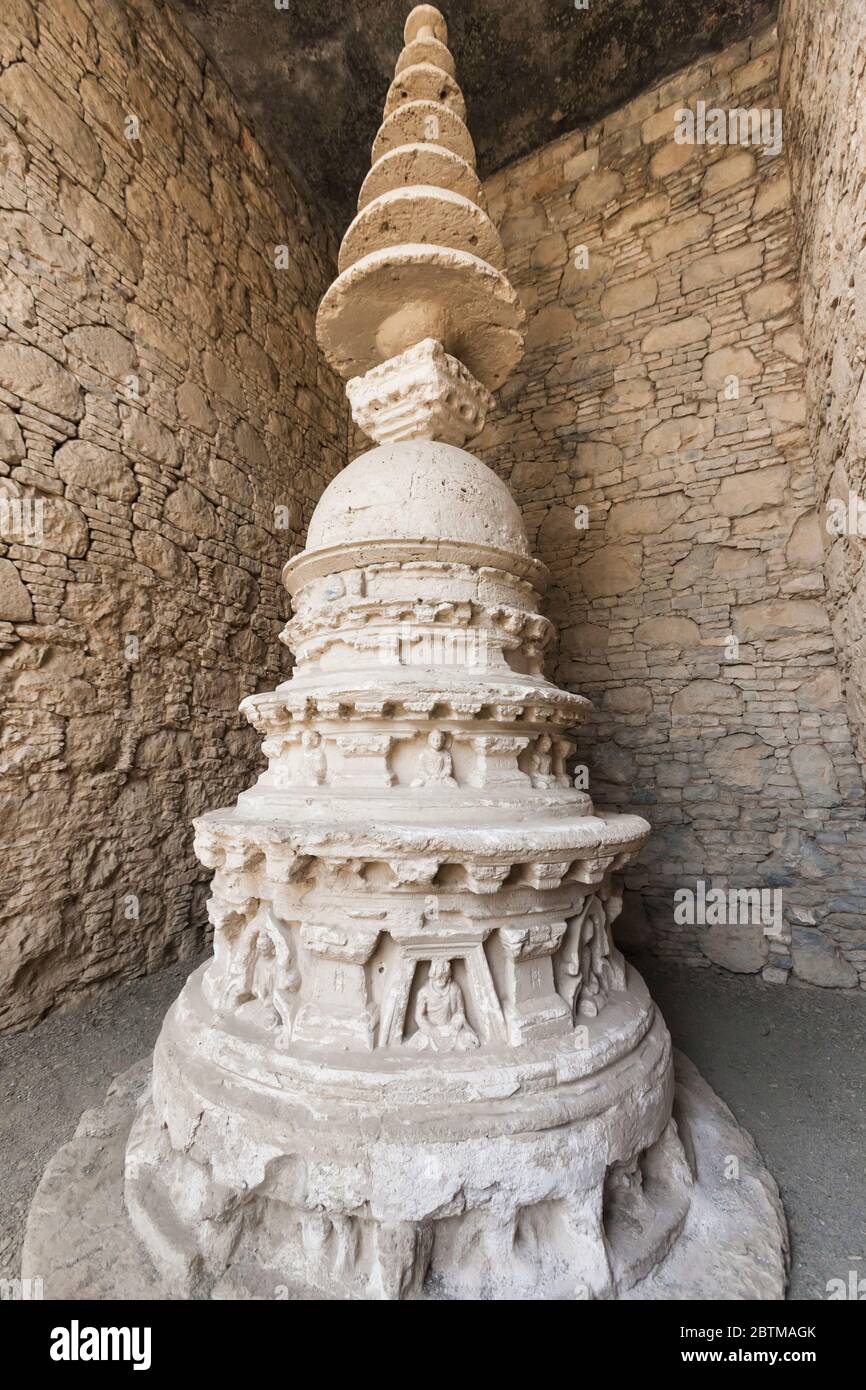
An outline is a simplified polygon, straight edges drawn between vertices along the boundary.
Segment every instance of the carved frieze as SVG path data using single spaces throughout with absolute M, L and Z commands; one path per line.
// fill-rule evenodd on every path
M 579 913 L 569 920 L 557 968 L 557 982 L 560 993 L 569 1003 L 574 1018 L 595 1018 L 604 1007 L 611 992 L 625 987 L 625 970 L 621 955 L 612 946 L 608 924 L 611 919 L 601 898 L 593 894 L 588 897 Z

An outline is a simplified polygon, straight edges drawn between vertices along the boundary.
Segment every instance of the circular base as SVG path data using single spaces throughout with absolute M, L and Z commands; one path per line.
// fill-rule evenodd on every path
M 638 1193 L 623 1203 L 606 1228 L 613 1285 L 606 1297 L 633 1300 L 774 1300 L 784 1298 L 787 1268 L 787 1232 L 776 1185 L 764 1167 L 751 1138 L 687 1060 L 678 1055 L 674 1117 L 696 1181 L 689 1187 L 687 1209 L 678 1221 L 664 1204 L 656 1204 L 654 1222 L 641 1207 Z M 45 1172 L 31 1208 L 24 1247 L 23 1276 L 43 1278 L 46 1297 L 52 1299 L 158 1299 L 178 1297 L 176 1277 L 156 1271 L 135 1232 L 124 1199 L 124 1162 L 130 1130 L 149 1088 L 149 1058 L 116 1079 L 103 1106 L 84 1114 L 74 1138 L 57 1153 Z M 321 1291 L 277 1283 L 267 1268 L 232 1265 L 227 1275 L 208 1292 L 214 1299 L 321 1299 Z M 456 1296 L 431 1280 L 418 1289 L 380 1288 L 378 1297 L 436 1299 Z M 518 1298 L 549 1297 L 543 1287 L 528 1283 Z M 585 1285 L 572 1288 L 571 1297 L 582 1299 L 597 1296 Z M 167 1250 L 176 1232 L 164 1231 Z
M 673 1078 L 668 1033 L 637 976 L 611 991 L 600 1015 L 573 1029 L 560 1017 L 545 1019 L 519 1047 L 494 1038 L 463 1050 L 413 1049 L 412 1044 L 348 1052 L 330 1027 L 326 1047 L 309 1039 L 319 1035 L 319 995 L 295 1017 L 290 1050 L 276 1048 L 252 1021 L 214 1013 L 206 974 L 195 973 L 168 1014 L 154 1056 L 152 1094 L 132 1128 L 125 1163 L 125 1199 L 136 1230 L 181 1297 L 209 1292 L 226 1280 L 247 1288 L 299 1286 L 336 1298 L 404 1298 L 430 1292 L 448 1299 L 574 1297 L 578 1288 L 605 1299 L 639 1266 L 654 1265 L 685 1219 L 692 1177 L 671 1116 Z M 619 1270 L 611 1267 L 608 1231 L 640 1228 L 639 1242 L 626 1241 Z

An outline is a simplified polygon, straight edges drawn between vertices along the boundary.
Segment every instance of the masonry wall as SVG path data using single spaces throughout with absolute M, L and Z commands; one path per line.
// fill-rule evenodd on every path
M 827 0 L 818 6 L 803 0 L 785 0 L 780 15 L 781 48 L 780 85 L 787 116 L 787 149 L 791 168 L 797 254 L 807 354 L 807 414 L 820 500 L 829 526 L 826 562 L 830 608 L 847 707 L 862 764 L 866 764 L 866 376 L 866 7 L 858 0 Z
M 191 854 L 191 817 L 229 801 L 254 778 L 260 740 L 236 713 L 242 696 L 286 678 L 289 657 L 276 638 L 289 611 L 280 566 L 302 539 L 318 494 L 344 461 L 342 391 L 316 352 L 314 309 L 329 279 L 333 249 L 293 189 L 265 157 L 218 75 L 166 7 L 150 0 L 52 0 L 51 5 L 4 0 L 0 22 L 0 242 L 7 250 L 0 276 L 0 679 L 6 715 L 2 737 L 0 1027 L 19 1027 L 94 990 L 191 954 L 202 945 L 207 875 Z
M 561 630 L 556 678 L 594 699 L 597 714 L 581 750 L 597 804 L 643 811 L 656 832 L 629 880 L 627 935 L 678 959 L 828 986 L 853 989 L 866 979 L 866 842 L 863 786 L 843 679 L 858 655 L 839 627 L 823 524 L 820 421 L 807 428 L 803 337 L 787 155 L 764 147 L 676 143 L 673 132 L 678 108 L 778 108 L 776 34 L 770 30 L 674 77 L 593 128 L 559 140 L 492 178 L 486 186 L 491 213 L 502 227 L 511 274 L 529 311 L 528 354 L 481 438 L 481 454 L 509 480 L 554 581 L 547 608 Z M 677 925 L 673 893 L 700 880 L 709 887 L 781 889 L 786 924 L 775 939 L 757 925 Z M 821 250 L 828 303 L 839 278 L 828 265 L 833 249 L 826 236 Z M 814 341 L 823 356 L 835 332 L 826 315 Z M 832 186 L 837 207 L 847 203 L 842 168 Z M 806 65 L 818 83 L 828 49 Z

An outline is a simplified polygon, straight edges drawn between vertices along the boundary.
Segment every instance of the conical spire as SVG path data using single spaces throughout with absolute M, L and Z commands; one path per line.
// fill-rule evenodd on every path
M 339 276 L 321 302 L 317 325 L 318 340 L 330 363 L 344 377 L 358 377 L 431 338 L 491 391 L 501 385 L 522 355 L 523 310 L 504 272 L 505 258 L 498 232 L 483 208 L 472 140 L 465 123 L 465 102 L 454 76 L 454 61 L 448 49 L 446 20 L 432 5 L 420 5 L 409 14 L 404 33 L 405 42 L 384 107 L 384 118 L 373 145 L 371 169 L 359 195 L 359 212 L 345 234 L 339 256 Z

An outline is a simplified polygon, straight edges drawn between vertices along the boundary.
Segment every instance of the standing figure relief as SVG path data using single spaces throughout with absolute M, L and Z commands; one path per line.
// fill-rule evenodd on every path
M 225 920 L 215 922 L 214 961 L 206 976 L 208 993 L 217 1009 L 229 1013 L 249 1006 L 266 1028 L 289 1029 L 291 1020 L 292 998 L 300 989 L 301 977 L 296 965 L 287 930 L 282 927 L 269 907 L 263 904 L 254 915 L 245 917 L 233 911 Z
M 321 735 L 317 730 L 308 729 L 303 732 L 301 742 L 303 775 L 305 784 L 314 786 L 324 784 L 327 779 L 327 761 Z

